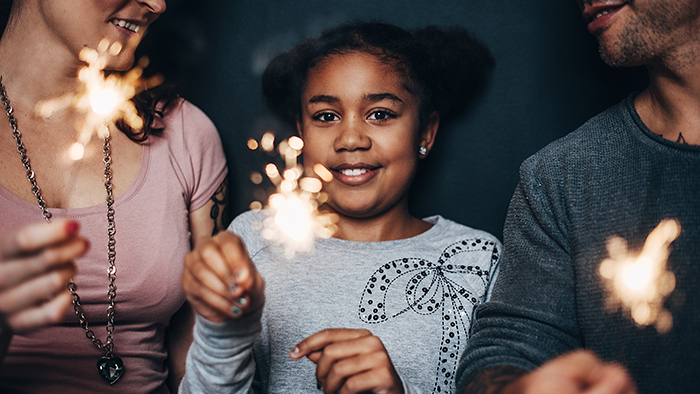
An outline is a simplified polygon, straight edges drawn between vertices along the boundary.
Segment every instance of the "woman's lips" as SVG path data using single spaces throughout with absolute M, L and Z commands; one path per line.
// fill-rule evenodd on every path
M 110 21 L 117 29 L 121 31 L 125 34 L 130 35 L 138 33 L 142 28 L 140 24 L 133 21 L 122 19 L 115 18 L 110 20 Z

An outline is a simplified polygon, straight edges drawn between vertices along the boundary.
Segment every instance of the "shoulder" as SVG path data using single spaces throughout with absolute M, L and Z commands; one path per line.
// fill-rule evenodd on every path
M 463 274 L 470 275 L 475 274 L 485 281 L 490 281 L 495 277 L 503 249 L 502 245 L 499 239 L 488 232 L 460 224 L 440 216 L 434 216 L 437 220 L 435 236 L 436 246 L 440 245 L 441 253 L 437 263 L 445 266 L 448 271 L 453 269 L 464 270 Z
M 213 126 L 213 124 L 207 115 L 202 110 L 192 103 L 184 99 L 178 99 L 175 103 L 174 102 L 164 116 L 164 121 L 166 125 L 180 124 L 184 123 L 189 125 L 204 124 Z
M 443 247 L 443 255 L 447 255 L 464 252 L 473 252 L 488 254 L 497 259 L 502 251 L 502 245 L 499 239 L 488 232 L 467 226 L 442 217 L 438 215 L 434 217 L 436 221 L 434 234 L 432 235 L 433 241 Z
M 555 191 L 569 186 L 572 191 L 579 190 L 583 181 L 606 173 L 619 162 L 640 148 L 643 132 L 633 106 L 633 94 L 627 98 L 592 118 L 573 132 L 549 144 L 523 162 L 520 168 L 520 181 L 529 189 Z
M 152 144 L 165 146 L 179 160 L 193 160 L 198 163 L 212 164 L 218 169 L 225 161 L 222 143 L 218 132 L 214 124 L 204 112 L 193 104 L 183 99 L 178 99 L 169 109 L 162 120 L 164 127 L 163 132 L 148 138 Z
M 438 215 L 428 218 L 429 219 L 435 220 L 435 224 L 436 228 L 439 232 L 439 237 L 442 237 L 446 240 L 468 239 L 481 239 L 494 242 L 500 245 L 500 241 L 494 236 L 488 232 L 470 227 L 456 222 Z
M 205 144 L 221 146 L 219 135 L 215 125 L 203 111 L 193 104 L 183 99 L 179 99 L 173 104 L 166 113 L 162 121 L 164 126 L 162 137 L 169 141 L 183 141 L 189 145 L 199 146 Z
M 629 97 L 592 118 L 575 130 L 567 135 L 552 142 L 524 161 L 521 170 L 536 170 L 540 172 L 547 172 L 547 168 L 566 166 L 573 169 L 580 168 L 582 164 L 588 163 L 592 160 L 609 158 L 630 143 L 630 132 L 639 129 L 632 113 L 632 104 L 634 95 Z

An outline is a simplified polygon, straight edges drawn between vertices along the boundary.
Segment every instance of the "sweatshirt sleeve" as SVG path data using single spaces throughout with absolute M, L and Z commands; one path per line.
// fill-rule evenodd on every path
M 477 308 L 468 346 L 461 359 L 456 375 L 458 392 L 462 392 L 475 374 L 488 367 L 499 365 L 508 365 L 531 370 L 559 354 L 581 347 L 579 331 L 576 314 L 575 278 L 568 233 L 568 217 L 560 178 L 536 176 L 542 171 L 542 164 L 531 158 L 521 166 L 521 180 L 512 199 L 504 230 L 505 250 L 496 281 L 492 290 L 490 301 Z
M 186 363 L 186 373 L 179 387 L 179 392 L 184 394 L 195 393 L 224 393 L 228 394 L 239 393 L 253 393 L 252 386 L 256 368 L 252 352 L 254 343 L 262 330 L 261 319 L 263 307 L 257 309 L 240 318 L 222 323 L 213 323 L 198 315 L 194 329 L 194 340 L 188 352 Z

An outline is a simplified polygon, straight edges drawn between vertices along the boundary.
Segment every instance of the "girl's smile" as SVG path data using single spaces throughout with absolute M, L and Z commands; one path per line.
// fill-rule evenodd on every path
M 379 167 L 370 165 L 363 163 L 358 163 L 356 164 L 342 164 L 336 167 L 330 169 L 333 173 L 335 179 L 342 183 L 352 186 L 358 186 L 371 180 L 379 173 Z
M 406 77 L 394 67 L 379 60 L 374 55 L 363 52 L 351 52 L 327 57 L 309 71 L 306 85 L 302 93 L 302 109 L 298 127 L 305 144 L 303 153 L 305 165 L 310 167 L 319 162 L 332 171 L 335 179 L 324 186 L 324 190 L 329 196 L 327 207 L 341 216 L 355 219 L 377 217 L 390 213 L 400 213 L 408 217 L 407 196 L 419 159 L 418 151 L 420 145 L 430 145 L 435 131 L 427 132 L 420 130 L 419 109 L 419 99 L 414 93 L 408 90 Z

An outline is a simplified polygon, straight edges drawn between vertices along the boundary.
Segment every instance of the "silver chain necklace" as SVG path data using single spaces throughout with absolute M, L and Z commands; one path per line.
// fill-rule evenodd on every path
M 122 360 L 114 355 L 114 343 L 113 338 L 115 309 L 116 287 L 115 283 L 116 275 L 115 257 L 116 259 L 115 240 L 114 201 L 112 192 L 113 188 L 112 182 L 110 136 L 108 122 L 104 123 L 105 130 L 103 146 L 103 160 L 105 167 L 104 171 L 107 209 L 108 237 L 108 277 L 109 281 L 108 290 L 108 318 L 106 326 L 107 336 L 104 344 L 89 327 L 77 291 L 77 287 L 73 280 L 69 281 L 68 288 L 72 295 L 74 310 L 79 319 L 80 325 L 86 332 L 86 337 L 92 341 L 93 345 L 105 354 L 97 363 L 98 372 L 108 383 L 113 384 L 124 374 L 124 368 Z M 42 211 L 43 218 L 50 224 L 52 215 L 47 207 L 35 178 L 20 132 L 17 126 L 17 122 L 0 75 L 0 100 L 4 106 L 7 117 L 12 129 L 12 134 L 16 141 L 17 149 L 21 157 L 21 161 L 26 171 L 26 176 L 32 186 L 31 190 L 37 200 L 37 204 Z

